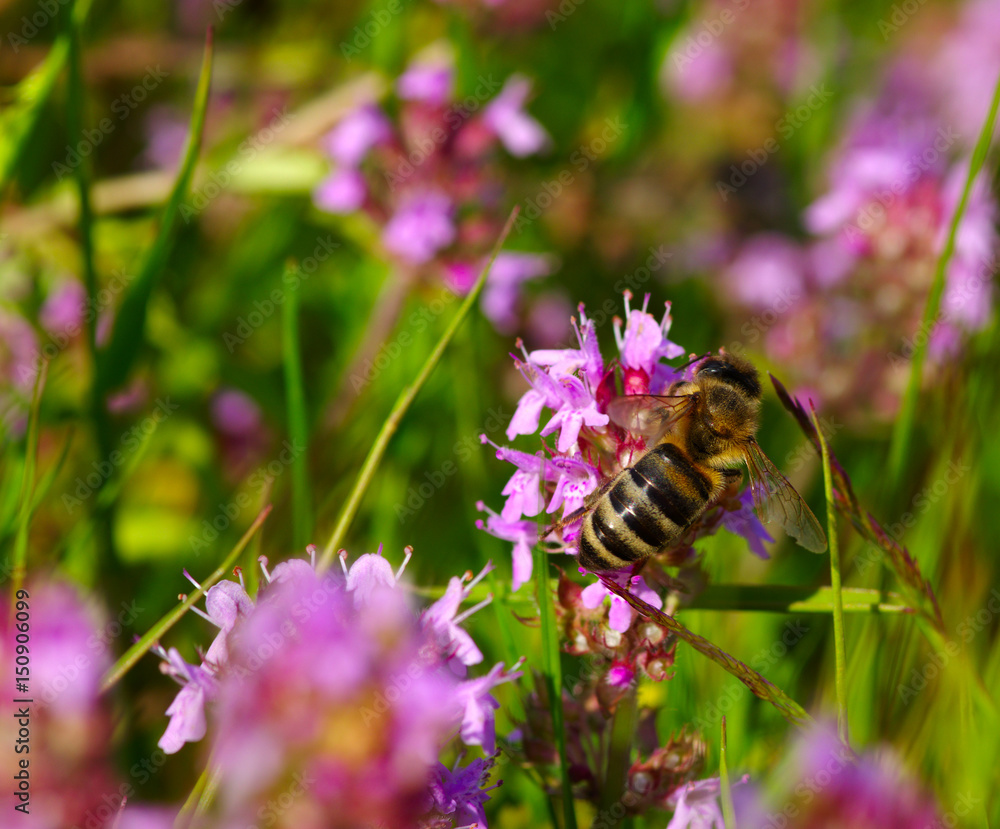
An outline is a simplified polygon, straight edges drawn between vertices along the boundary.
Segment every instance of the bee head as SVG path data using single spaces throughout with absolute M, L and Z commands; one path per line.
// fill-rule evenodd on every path
M 692 443 L 706 456 L 716 458 L 720 465 L 729 465 L 741 456 L 741 449 L 757 430 L 762 391 L 757 371 L 751 363 L 735 355 L 723 352 L 709 357 L 699 365 L 695 373 L 694 383 L 699 387 L 703 402 L 698 425 L 691 434 Z

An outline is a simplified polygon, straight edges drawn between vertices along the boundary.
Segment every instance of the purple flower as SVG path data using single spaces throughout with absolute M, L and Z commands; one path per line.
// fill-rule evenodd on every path
M 747 487 L 740 496 L 740 508 L 736 510 L 724 510 L 722 514 L 722 525 L 729 531 L 746 539 L 752 552 L 764 560 L 770 557 L 762 542 L 774 543 L 774 539 L 765 529 L 755 512 L 752 505 L 752 491 Z
M 165 661 L 160 669 L 182 683 L 182 688 L 166 711 L 170 721 L 165 732 L 158 742 L 158 746 L 167 754 L 177 753 L 186 742 L 197 742 L 205 736 L 207 729 L 205 706 L 207 700 L 214 698 L 217 690 L 216 682 L 210 670 L 186 663 L 174 647 L 167 651 L 157 650 Z
M 86 289 L 79 281 L 68 279 L 62 281 L 50 291 L 39 313 L 39 321 L 49 334 L 54 335 L 66 333 L 75 334 L 81 330 L 87 301 Z
M 328 212 L 336 214 L 345 214 L 353 212 L 359 209 L 364 205 L 367 194 L 367 186 L 363 176 L 358 170 L 349 168 L 338 168 L 322 181 L 313 193 L 313 200 L 317 207 Z
M 346 563 L 342 553 L 341 561 L 346 573 L 346 588 L 352 595 L 356 608 L 368 604 L 373 593 L 381 589 L 395 587 L 412 555 L 412 549 L 407 548 L 404 561 L 398 570 L 394 573 L 390 564 L 382 555 L 381 545 L 376 553 L 362 555 L 346 571 Z
M 433 804 L 429 810 L 436 816 L 447 816 L 450 820 L 450 825 L 459 827 L 472 826 L 488 827 L 483 804 L 489 799 L 487 792 L 496 787 L 486 787 L 492 766 L 490 760 L 476 759 L 463 768 L 459 768 L 458 762 L 452 770 L 439 763 L 434 780 L 430 788 Z M 419 824 L 436 827 L 440 825 L 426 819 Z
M 382 240 L 386 249 L 415 266 L 430 261 L 438 251 L 450 245 L 455 239 L 456 231 L 452 216 L 454 211 L 451 200 L 442 193 L 429 190 L 412 195 L 398 209 L 383 229 Z
M 745 242 L 728 268 L 725 275 L 726 282 L 739 302 L 756 309 L 772 307 L 780 300 L 793 301 L 804 295 L 806 260 L 798 245 L 781 235 L 766 233 L 752 237 Z
M 549 466 L 556 474 L 556 484 L 546 511 L 552 513 L 561 509 L 566 516 L 583 507 L 586 500 L 597 488 L 600 478 L 599 470 L 578 458 L 555 458 L 549 462 Z
M 344 117 L 331 131 L 326 138 L 325 147 L 331 158 L 343 168 L 357 168 L 373 146 L 387 142 L 392 139 L 392 126 L 385 114 L 375 104 L 368 104 L 357 108 Z
M 719 799 L 721 792 L 721 782 L 719 778 L 710 778 L 686 783 L 670 797 L 669 804 L 676 810 L 666 829 L 726 829 Z M 733 787 L 746 783 L 750 778 L 745 775 L 741 780 L 734 782 Z
M 612 630 L 624 633 L 629 629 L 634 618 L 635 613 L 629 604 L 613 593 L 600 580 L 583 589 L 581 599 L 585 608 L 595 609 L 601 605 L 606 598 L 611 597 L 611 608 L 609 614 L 609 624 Z M 659 609 L 663 604 L 660 596 L 647 585 L 641 576 L 631 577 L 631 593 L 650 605 Z M 630 581 L 627 573 L 623 575 L 614 575 L 614 580 L 623 586 Z
M 211 404 L 211 414 L 212 422 L 219 431 L 227 435 L 240 437 L 256 434 L 263 426 L 262 414 L 259 406 L 253 398 L 238 389 L 224 388 L 214 395 Z
M 494 712 L 500 706 L 491 693 L 494 687 L 522 676 L 518 669 L 520 662 L 505 674 L 502 663 L 498 663 L 487 675 L 463 681 L 458 688 L 458 698 L 464 709 L 461 726 L 461 738 L 468 745 L 480 745 L 487 754 L 492 754 L 496 750 Z
M 511 154 L 517 157 L 523 157 L 537 153 L 549 145 L 550 139 L 548 134 L 538 122 L 524 111 L 524 106 L 531 91 L 531 81 L 522 76 L 513 74 L 506 82 L 500 93 L 484 108 L 483 121 L 497 136 Z
M 631 293 L 625 291 L 626 324 L 624 334 L 622 333 L 620 321 L 616 319 L 614 328 L 616 341 L 621 355 L 622 365 L 630 369 L 642 370 L 648 377 L 652 378 L 662 359 L 673 359 L 684 354 L 684 349 L 666 338 L 671 326 L 670 303 L 665 303 L 666 307 L 662 321 L 658 322 L 647 311 L 650 295 L 646 293 L 641 310 L 634 310 L 630 308 Z
M 450 61 L 443 59 L 418 59 L 411 63 L 404 73 L 397 80 L 396 87 L 397 95 L 404 100 L 420 101 L 435 106 L 443 106 L 451 99 L 454 71 Z
M 480 663 L 483 659 L 483 655 L 469 634 L 459 626 L 466 619 L 491 601 L 492 595 L 482 602 L 458 615 L 458 610 L 462 602 L 466 600 L 474 587 L 493 567 L 492 563 L 488 563 L 479 574 L 465 586 L 464 579 L 451 578 L 444 596 L 424 611 L 421 617 L 422 626 L 434 636 L 439 652 L 443 654 L 452 671 L 463 678 L 466 674 L 466 667 Z
M 519 323 L 517 307 L 521 286 L 525 281 L 549 275 L 555 267 L 555 261 L 553 257 L 541 254 L 502 252 L 497 255 L 489 275 L 483 294 L 482 301 L 483 312 L 501 333 L 509 333 L 515 330 Z
M 531 549 L 538 539 L 538 529 L 536 523 L 531 521 L 506 521 L 500 516 L 480 504 L 479 508 L 488 511 L 488 517 L 485 522 L 478 520 L 476 526 L 501 539 L 514 542 L 512 558 L 513 567 L 512 590 L 517 591 L 520 586 L 531 579 L 533 566 Z
M 559 429 L 559 436 L 556 446 L 559 452 L 572 454 L 579 451 L 576 447 L 580 432 L 583 426 L 596 427 L 606 426 L 609 422 L 609 416 L 598 410 L 596 400 L 591 392 L 578 377 L 566 377 L 559 385 L 559 394 L 562 399 L 561 406 L 539 433 L 544 437 Z

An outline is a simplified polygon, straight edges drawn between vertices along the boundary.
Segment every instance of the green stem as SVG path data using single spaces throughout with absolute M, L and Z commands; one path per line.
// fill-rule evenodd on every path
M 627 775 L 630 764 L 632 742 L 638 720 L 637 681 L 635 681 L 618 704 L 612 716 L 611 730 L 604 784 L 601 794 L 601 813 L 609 814 L 615 804 L 621 802 L 626 792 Z
M 833 493 L 833 483 L 829 449 L 824 435 L 818 421 L 815 409 L 811 407 L 811 416 L 815 426 L 821 450 L 824 479 L 830 556 L 831 586 L 834 594 L 833 617 L 834 630 L 838 735 L 841 741 L 845 746 L 849 745 L 846 680 L 846 655 L 844 629 L 844 614 L 841 583 L 841 578 L 836 509 Z
M 292 464 L 292 533 L 294 550 L 302 551 L 312 535 L 312 507 L 308 476 L 308 424 L 299 339 L 298 315 L 299 305 L 297 290 L 289 290 L 283 309 L 283 337 L 284 367 L 288 428 L 293 444 L 301 450 L 294 454 Z
M 720 777 L 721 799 L 724 819 L 725 829 L 737 829 L 734 805 L 728 771 L 727 750 L 727 719 L 723 715 L 721 723 L 720 768 Z
M 35 499 L 37 455 L 39 439 L 40 403 L 47 375 L 48 365 L 47 361 L 42 363 L 35 377 L 25 450 L 25 457 L 19 499 L 19 513 L 12 570 L 11 597 L 15 597 L 23 585 L 26 577 L 29 530 L 35 506 Z M 10 604 L 10 613 L 12 622 L 16 603 L 12 600 Z
M 317 570 L 321 573 L 330 567 L 346 536 L 347 531 L 392 437 L 409 407 L 439 361 L 458 328 L 470 311 L 482 290 L 493 263 L 513 225 L 519 210 L 515 207 L 498 239 L 489 259 L 473 288 L 466 297 L 443 335 L 427 359 L 413 383 L 403 389 L 381 429 L 360 471 L 317 566 Z
M 568 772 L 562 693 L 562 683 L 559 639 L 551 591 L 548 580 L 549 559 L 546 553 L 537 546 L 534 552 L 534 571 L 536 586 L 536 595 L 540 614 L 543 651 L 542 666 L 560 764 L 560 778 L 564 823 L 564 829 L 576 829 L 575 801 Z

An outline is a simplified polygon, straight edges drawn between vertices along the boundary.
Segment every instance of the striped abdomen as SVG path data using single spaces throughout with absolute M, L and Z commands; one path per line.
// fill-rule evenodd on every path
M 664 443 L 647 452 L 634 466 L 622 471 L 608 491 L 587 515 L 582 526 L 579 545 L 579 563 L 588 570 L 617 570 L 648 557 L 676 541 L 704 510 L 715 491 L 715 481 L 705 472 L 695 466 L 681 448 L 671 443 Z

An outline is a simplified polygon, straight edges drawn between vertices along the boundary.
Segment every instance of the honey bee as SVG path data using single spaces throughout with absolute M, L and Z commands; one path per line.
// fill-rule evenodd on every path
M 554 526 L 564 526 L 584 516 L 578 542 L 580 566 L 592 571 L 618 570 L 632 566 L 677 543 L 688 529 L 731 482 L 740 479 L 742 464 L 748 468 L 754 507 L 763 522 L 777 518 L 788 533 L 806 549 L 819 554 L 827 548 L 825 533 L 804 500 L 762 451 L 755 438 L 758 425 L 762 391 L 756 368 L 743 358 L 724 352 L 706 357 L 696 368 L 692 382 L 676 381 L 664 396 L 638 395 L 616 398 L 608 407 L 609 416 L 616 424 L 646 439 L 646 450 L 634 464 L 625 468 L 595 493 L 583 508 Z

